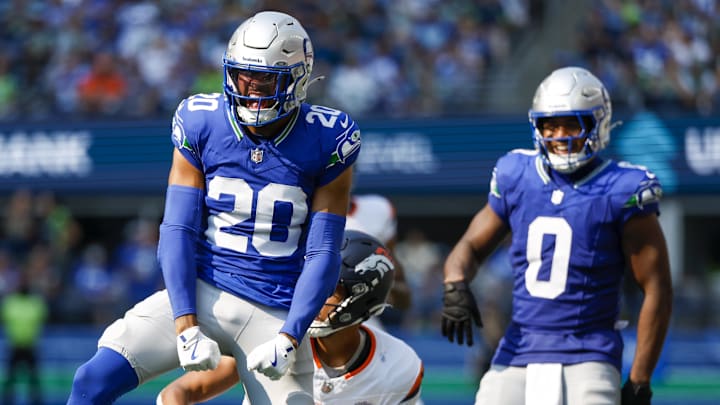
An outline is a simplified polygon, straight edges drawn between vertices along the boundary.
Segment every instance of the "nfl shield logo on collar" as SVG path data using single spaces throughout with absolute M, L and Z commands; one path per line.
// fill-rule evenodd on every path
M 263 161 L 263 150 L 257 148 L 253 150 L 252 150 L 250 155 L 251 161 L 257 164 Z

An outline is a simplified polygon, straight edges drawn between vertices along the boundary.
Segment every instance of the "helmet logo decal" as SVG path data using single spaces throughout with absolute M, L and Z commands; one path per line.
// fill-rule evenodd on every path
M 352 155 L 354 153 L 360 148 L 361 142 L 361 137 L 360 130 L 357 129 L 348 135 L 348 131 L 343 132 L 337 139 L 339 140 L 336 149 L 332 154 L 328 166 L 329 168 L 339 162 L 344 163 L 348 156 Z
M 390 271 L 394 268 L 393 264 L 389 257 L 383 254 L 376 253 L 371 255 L 366 258 L 355 267 L 355 272 L 360 275 L 364 274 L 368 271 L 378 271 L 382 275 Z
M 240 58 L 242 62 L 253 63 L 261 65 L 265 65 L 266 63 L 264 58 L 256 57 L 250 57 L 243 55 Z

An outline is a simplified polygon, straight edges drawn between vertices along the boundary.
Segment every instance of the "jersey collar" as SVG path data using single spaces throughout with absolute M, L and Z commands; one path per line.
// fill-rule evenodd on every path
M 611 160 L 607 160 L 597 157 L 591 162 L 577 171 L 569 175 L 563 174 L 556 171 L 552 171 L 544 162 L 539 154 L 535 160 L 535 168 L 544 184 L 549 184 L 554 178 L 556 182 L 566 185 L 571 185 L 574 189 L 580 187 L 588 182 L 595 177 L 607 167 L 611 162 Z M 549 175 L 551 171 L 553 178 Z
M 276 146 L 286 139 L 294 127 L 297 121 L 300 111 L 300 107 L 298 107 L 292 115 L 291 119 L 279 135 L 276 136 L 272 141 Z M 243 130 L 233 115 L 231 107 L 226 107 L 226 117 L 229 122 L 234 134 L 239 142 L 245 135 Z

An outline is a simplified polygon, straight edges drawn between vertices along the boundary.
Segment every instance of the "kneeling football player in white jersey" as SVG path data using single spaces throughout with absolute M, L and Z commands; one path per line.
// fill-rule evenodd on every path
M 315 366 L 313 388 L 313 396 L 316 404 L 343 404 L 360 402 L 373 405 L 388 404 L 415 404 L 419 402 L 423 370 L 422 362 L 413 349 L 401 340 L 381 330 L 362 323 L 374 315 L 380 314 L 387 305 L 386 301 L 393 283 L 394 263 L 388 251 L 378 240 L 360 231 L 346 230 L 341 252 L 342 261 L 339 281 L 333 294 L 328 299 L 308 331 Z M 233 359 L 224 357 L 216 370 L 201 372 L 188 372 L 164 388 L 158 396 L 156 404 L 169 405 L 187 405 L 205 401 L 219 395 L 240 381 Z

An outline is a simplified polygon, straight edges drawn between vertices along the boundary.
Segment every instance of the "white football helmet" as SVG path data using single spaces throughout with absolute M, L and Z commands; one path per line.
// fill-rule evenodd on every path
M 265 125 L 288 115 L 306 99 L 306 92 L 314 61 L 313 47 L 308 34 L 297 19 L 281 12 L 265 11 L 257 14 L 243 22 L 233 33 L 223 59 L 224 73 L 224 90 L 228 104 L 233 114 L 243 125 L 254 126 Z M 274 94 L 254 94 L 249 90 L 243 95 L 238 87 L 238 77 L 241 73 L 245 75 L 260 75 L 270 88 L 274 87 Z
M 610 138 L 612 108 L 609 94 L 601 81 L 587 70 L 579 67 L 565 67 L 554 71 L 542 81 L 535 92 L 532 107 L 529 111 L 529 119 L 533 129 L 534 144 L 539 150 L 545 162 L 554 169 L 562 173 L 570 173 L 582 166 L 608 145 Z M 573 141 L 579 138 L 584 138 L 584 143 L 581 151 L 564 155 L 550 153 L 546 144 L 547 140 L 543 138 L 539 122 L 543 118 L 558 116 L 575 116 L 580 123 L 582 130 L 579 135 L 565 138 L 554 138 L 553 141 L 568 141 L 568 150 L 573 150 L 570 146 Z

